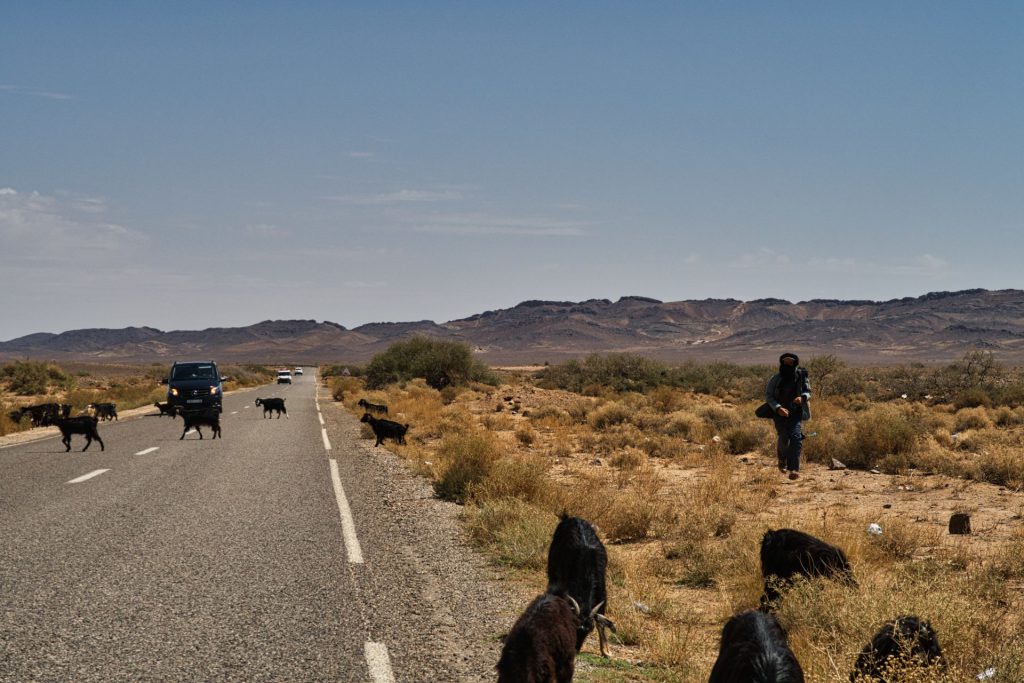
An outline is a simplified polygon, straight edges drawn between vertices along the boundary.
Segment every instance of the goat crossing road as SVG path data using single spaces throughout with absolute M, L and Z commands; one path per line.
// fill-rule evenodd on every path
M 288 398 L 290 420 L 262 419 L 262 411 L 246 410 L 257 395 L 252 389 L 225 395 L 222 439 L 182 439 L 180 422 L 130 416 L 101 426 L 107 450 L 66 453 L 57 436 L 0 449 L 0 500 L 4 501 L 4 524 L 0 526 L 0 570 L 6 603 L 0 613 L 1 681 L 53 680 L 276 681 L 481 681 L 493 679 L 500 600 L 480 577 L 480 562 L 460 544 L 449 512 L 384 450 L 359 439 L 359 422 L 332 405 L 318 406 L 310 375 L 302 382 L 273 390 Z

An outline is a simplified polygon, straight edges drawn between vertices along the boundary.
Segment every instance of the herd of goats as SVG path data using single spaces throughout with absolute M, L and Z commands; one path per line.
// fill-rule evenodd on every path
M 616 629 L 606 616 L 607 598 L 605 583 L 607 553 L 593 526 L 585 520 L 563 514 L 552 538 L 547 560 L 548 587 L 544 593 L 533 600 L 509 631 L 497 666 L 499 683 L 569 683 L 574 676 L 575 658 L 588 635 L 597 627 L 601 656 L 607 656 L 605 628 Z M 718 657 L 711 671 L 709 683 L 802 683 L 805 679 L 799 662 L 788 645 L 786 633 L 772 613 L 796 577 L 830 577 L 856 586 L 845 552 L 800 530 L 782 529 L 766 531 L 761 542 L 760 557 L 765 586 L 759 610 L 749 610 L 729 618 L 723 629 Z M 894 676 L 905 676 L 909 667 L 942 666 L 942 655 L 936 634 L 928 622 L 915 616 L 901 616 L 881 628 L 859 655 L 850 676 L 850 681 L 890 683 Z
M 607 597 L 605 582 L 607 553 L 593 526 L 586 520 L 563 513 L 552 539 L 547 560 L 548 585 L 546 591 L 531 602 L 509 631 L 497 666 L 498 683 L 569 683 L 573 679 L 576 656 L 587 637 L 597 627 L 601 656 L 607 656 L 607 629 L 616 630 L 613 622 L 605 616 Z M 786 633 L 772 613 L 796 577 L 826 577 L 857 585 L 844 551 L 808 534 L 792 529 L 768 530 L 761 540 L 760 557 L 765 586 L 759 608 L 730 617 L 723 629 L 718 657 L 711 671 L 709 683 L 803 683 L 803 669 L 788 644 Z M 883 626 L 858 656 L 849 680 L 888 683 L 897 670 L 942 665 L 941 650 L 935 632 L 927 621 L 915 616 L 901 616 Z M 71 434 L 83 434 L 87 440 L 85 451 L 94 439 L 104 448 L 96 427 L 100 420 L 117 420 L 116 406 L 112 403 L 91 403 L 86 414 L 71 418 L 69 405 L 50 403 L 21 408 L 9 414 L 16 423 L 27 415 L 34 426 L 54 425 L 60 429 L 66 450 L 70 450 Z M 387 438 L 402 444 L 409 425 L 371 416 L 372 412 L 387 414 L 387 407 L 362 400 L 357 404 L 365 410 L 361 420 L 373 430 L 377 447 Z M 181 438 L 193 427 L 203 439 L 199 426 L 211 426 L 214 439 L 220 435 L 219 410 L 184 411 L 166 403 L 155 403 L 161 417 L 181 415 L 186 425 Z M 264 417 L 287 415 L 284 398 L 256 398 L 256 406 L 263 408 Z

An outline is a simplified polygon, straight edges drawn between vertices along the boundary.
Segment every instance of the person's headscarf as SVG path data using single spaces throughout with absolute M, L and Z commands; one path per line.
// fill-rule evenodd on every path
M 796 354 L 787 352 L 781 355 L 779 359 L 780 367 L 780 373 L 784 380 L 791 381 L 795 378 L 797 366 L 799 365 L 799 358 Z M 788 364 L 783 361 L 790 358 L 794 360 L 792 364 Z

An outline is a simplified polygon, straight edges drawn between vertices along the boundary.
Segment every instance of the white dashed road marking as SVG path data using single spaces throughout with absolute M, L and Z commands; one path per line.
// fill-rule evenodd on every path
M 233 415 L 238 414 L 238 411 L 232 411 L 233 412 L 229 413 Z
M 342 532 L 349 563 L 363 564 L 361 549 L 356 533 L 353 519 L 350 508 L 341 483 L 337 460 L 330 459 L 330 468 L 332 480 L 334 487 L 342 525 Z
M 331 449 L 331 445 L 327 435 L 326 429 L 322 427 L 322 437 L 325 449 L 329 452 Z
M 185 432 L 186 435 L 194 433 L 196 433 L 196 431 L 193 427 L 193 429 L 189 429 L 189 430 Z
M 365 642 L 365 656 L 370 674 L 373 683 L 394 683 L 395 679 L 391 668 L 390 661 L 386 645 L 383 643 Z
M 155 451 L 159 449 L 159 447 L 152 447 L 145 449 L 134 454 L 137 455 L 144 455 Z
M 70 484 L 74 484 L 83 482 L 100 475 L 110 470 L 108 469 L 99 469 L 71 480 L 66 483 Z

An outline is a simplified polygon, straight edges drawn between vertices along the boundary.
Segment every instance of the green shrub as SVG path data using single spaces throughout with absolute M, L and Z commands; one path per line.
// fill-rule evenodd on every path
M 468 434 L 455 434 L 445 437 L 439 446 L 438 457 L 442 469 L 439 477 L 434 483 L 434 489 L 437 496 L 442 499 L 463 503 L 471 491 L 472 487 L 481 482 L 488 476 L 501 454 L 501 450 L 498 443 L 493 436 L 485 433 L 470 433 Z
M 75 382 L 74 377 L 55 364 L 28 360 L 9 363 L 0 368 L 0 378 L 6 381 L 9 391 L 18 395 L 28 396 L 46 394 L 52 389 L 62 390 L 66 391 L 72 388 Z
M 988 407 L 992 405 L 992 400 L 989 392 L 982 388 L 978 387 L 971 387 L 958 392 L 953 401 L 955 406 L 959 409 L 965 408 Z
M 664 383 L 667 376 L 667 367 L 661 363 L 635 354 L 611 354 L 605 355 L 593 354 L 580 361 L 575 359 L 559 365 L 549 366 L 538 374 L 540 385 L 545 388 L 558 388 L 583 394 L 586 387 L 602 388 L 617 392 L 630 391 L 646 391 Z M 585 393 L 597 393 L 593 388 Z
M 498 385 L 497 377 L 483 364 L 474 358 L 469 345 L 417 336 L 408 340 L 394 343 L 385 351 L 375 356 L 366 368 L 367 386 L 372 389 L 381 388 L 392 383 L 408 381 L 414 378 L 423 378 L 430 387 L 439 390 L 449 386 L 465 385 L 470 382 Z

